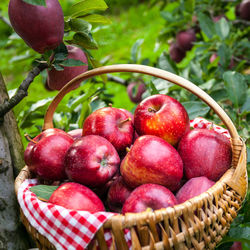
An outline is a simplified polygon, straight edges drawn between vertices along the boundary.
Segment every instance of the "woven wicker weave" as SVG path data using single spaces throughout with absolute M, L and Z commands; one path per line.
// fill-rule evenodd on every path
M 132 249 L 181 249 L 214 249 L 217 244 L 228 231 L 232 222 L 241 206 L 246 194 L 247 188 L 246 153 L 246 148 L 244 143 L 239 136 L 235 127 L 230 119 L 220 106 L 207 94 L 189 81 L 183 78 L 169 72 L 148 66 L 127 64 L 128 65 L 114 65 L 93 69 L 78 76 L 68 83 L 58 94 L 53 100 L 46 113 L 44 121 L 44 129 L 53 128 L 53 115 L 58 105 L 64 96 L 70 91 L 74 89 L 74 86 L 78 79 L 84 80 L 91 77 L 107 73 L 120 72 L 136 72 L 151 75 L 171 82 L 183 87 L 197 96 L 211 107 L 220 118 L 229 131 L 231 136 L 231 142 L 233 155 L 232 166 L 213 187 L 206 192 L 189 200 L 182 204 L 159 210 L 153 212 L 149 211 L 136 214 L 130 213 L 123 215 L 114 216 L 107 220 L 101 229 L 96 233 L 95 238 L 88 247 L 90 249 L 96 249 L 96 240 L 101 249 L 108 249 L 107 245 L 104 238 L 104 229 L 111 229 L 112 237 L 113 241 L 111 249 L 123 250 L 128 249 L 124 236 L 124 228 L 130 229 L 132 240 Z M 28 231 L 34 239 L 40 249 L 54 249 L 53 245 L 35 229 L 29 223 L 21 210 L 21 219 Z M 15 186 L 16 194 L 19 187 L 24 180 L 31 177 L 27 167 L 24 167 L 16 179 Z M 159 230 L 162 232 L 159 238 Z

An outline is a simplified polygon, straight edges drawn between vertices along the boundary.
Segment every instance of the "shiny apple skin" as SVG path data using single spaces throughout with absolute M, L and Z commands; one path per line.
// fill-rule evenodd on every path
M 57 205 L 61 206 L 67 209 L 79 210 L 84 211 L 88 211 L 92 213 L 98 212 L 105 211 L 104 205 L 97 195 L 91 190 L 83 185 L 77 183 L 69 182 L 64 184 L 63 184 L 56 189 L 52 194 L 48 202 Z
M 78 139 L 82 137 L 82 129 L 76 129 L 69 131 L 68 134 L 73 137 L 74 140 Z
M 151 208 L 152 210 L 156 210 L 169 207 L 172 207 L 177 204 L 177 201 L 174 195 L 170 190 L 163 186 L 157 184 L 153 184 L 149 183 L 150 184 L 145 184 L 138 187 L 132 191 L 132 192 L 125 202 L 122 209 L 122 213 L 124 214 L 129 212 L 132 213 L 137 213 L 145 211 L 147 208 Z
M 176 198 L 179 204 L 184 202 L 196 196 L 197 196 L 206 191 L 216 183 L 212 181 L 207 178 L 207 177 L 202 176 L 200 177 L 195 177 L 187 181 L 176 194 Z
M 175 146 L 179 141 L 189 127 L 189 118 L 187 113 L 183 105 L 173 98 L 162 94 L 158 94 L 149 97 L 143 100 L 137 107 L 134 114 L 134 124 L 136 131 L 139 135 L 154 135 L 160 137 L 165 140 L 172 145 Z M 150 111 L 153 109 L 154 111 Z
M 107 202 L 108 206 L 112 212 L 115 212 L 120 213 L 122 209 L 124 203 L 131 193 L 133 189 L 126 185 L 126 184 L 123 180 L 122 176 L 119 176 L 111 185 L 108 192 L 107 198 Z
M 33 49 L 39 53 L 43 54 L 47 50 L 52 50 L 56 48 L 63 41 L 64 31 L 64 18 L 62 9 L 58 0 L 46 0 L 46 6 L 40 6 L 29 4 L 21 0 L 10 0 L 8 9 L 9 17 L 12 26 L 18 35 Z
M 24 160 L 30 171 L 36 174 L 40 177 L 47 180 L 62 180 L 66 178 L 64 167 L 64 157 L 68 149 L 74 141 L 73 138 L 64 131 L 59 129 L 47 129 L 36 137 L 28 145 L 25 151 L 24 156 Z
M 189 179 L 196 177 L 202 176 L 206 176 L 210 180 L 216 181 L 230 168 L 232 159 L 232 151 L 229 139 L 223 135 L 216 132 L 212 130 L 206 129 L 193 129 L 184 135 L 180 142 L 178 146 L 178 151 L 183 161 L 185 176 Z
M 94 135 L 88 135 L 76 140 L 71 146 L 65 156 L 64 165 L 65 163 L 65 170 L 67 175 L 70 180 L 77 182 L 90 187 L 96 187 L 101 186 L 108 182 L 115 175 L 119 168 L 120 160 L 119 156 L 117 152 L 111 143 L 104 138 L 100 136 Z
M 182 160 L 178 153 L 176 149 L 164 140 L 158 137 L 150 135 L 146 135 L 138 138 L 133 145 L 123 160 L 120 167 L 120 172 L 123 177 L 125 182 L 131 187 L 136 187 L 142 184 L 151 183 L 159 184 L 165 186 L 171 190 L 171 191 L 175 191 L 179 186 L 183 175 L 183 165 Z
M 134 130 L 133 125 L 131 120 L 125 122 L 120 125 L 119 124 L 126 119 L 130 118 L 125 112 L 117 108 L 107 107 L 97 110 L 88 116 L 84 122 L 83 127 L 83 135 L 98 135 L 103 137 L 107 139 L 116 149 L 120 153 L 124 151 L 128 147 L 132 144 L 133 140 Z

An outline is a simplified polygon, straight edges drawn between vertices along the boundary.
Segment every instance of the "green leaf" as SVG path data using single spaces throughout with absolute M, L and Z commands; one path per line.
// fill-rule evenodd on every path
M 242 114 L 244 112 L 250 112 L 250 96 L 248 96 L 246 101 L 241 108 L 241 109 Z
M 46 6 L 46 0 L 22 0 L 25 2 L 29 4 L 41 6 Z
M 133 63 L 136 63 L 139 58 L 139 51 L 140 47 L 144 41 L 144 39 L 138 39 L 133 45 L 131 49 L 131 58 Z
M 188 12 L 193 13 L 195 6 L 195 0 L 185 0 L 184 3 L 185 10 Z
M 72 17 L 78 17 L 90 12 L 91 11 L 95 10 L 102 11 L 106 10 L 108 7 L 104 0 L 86 0 L 79 2 L 73 5 L 70 10 L 70 13 Z
M 160 56 L 158 62 L 160 70 L 161 69 L 171 72 L 175 74 L 177 74 L 178 70 L 176 66 L 167 54 L 163 52 Z
M 93 38 L 91 34 L 89 33 L 84 33 L 82 32 L 80 33 L 81 32 L 77 33 L 73 36 L 73 40 L 71 41 L 73 44 L 77 44 L 77 45 L 81 46 L 86 49 L 98 49 L 98 46 L 96 42 Z
M 71 19 L 69 23 L 70 26 L 72 31 L 79 32 L 87 33 L 91 31 L 92 25 L 88 22 L 84 20 L 80 19 Z
M 231 56 L 231 52 L 229 48 L 224 44 L 221 44 L 221 45 L 218 50 L 218 55 L 220 59 L 219 60 L 220 65 L 225 69 L 228 68 L 229 64 L 230 64 Z
M 58 53 L 54 55 L 54 58 L 55 62 L 60 62 L 66 59 L 68 55 L 64 53 Z
M 225 82 L 226 91 L 227 91 L 229 99 L 231 100 L 234 106 L 234 107 L 238 108 L 244 104 L 247 98 L 247 84 L 246 84 L 244 76 L 237 72 L 233 71 L 228 71 L 223 74 L 223 78 Z
M 32 186 L 30 189 L 31 192 L 35 193 L 38 198 L 46 200 L 50 200 L 49 199 L 52 194 L 58 187 L 58 186 L 41 185 L 35 185 L 37 186 Z
M 104 16 L 97 14 L 92 14 L 85 16 L 81 17 L 81 18 L 90 23 L 95 23 L 106 24 L 110 24 L 112 23 L 110 19 Z
M 225 18 L 221 18 L 220 20 L 215 23 L 215 30 L 217 34 L 221 39 L 222 40 L 223 40 L 229 35 L 230 29 L 229 25 L 226 19 Z
M 62 43 L 55 49 L 54 50 L 55 55 L 56 54 L 60 54 L 61 53 L 67 55 L 68 55 L 68 51 L 66 45 L 63 43 Z
M 198 18 L 200 25 L 200 26 L 202 30 L 207 36 L 208 38 L 212 38 L 214 34 L 215 30 L 214 25 L 214 23 L 209 16 L 201 12 L 199 13 L 198 14 Z
M 61 66 L 69 67 L 78 66 L 86 65 L 86 64 L 79 60 L 74 59 L 70 58 L 67 59 L 60 63 Z
M 57 64 L 52 64 L 53 67 L 58 71 L 62 71 L 65 69 L 63 67 Z
M 189 119 L 193 119 L 200 116 L 204 116 L 208 113 L 210 109 L 205 103 L 197 101 L 191 101 L 187 102 L 183 102 L 182 105 L 184 106 L 188 113 L 189 117 Z

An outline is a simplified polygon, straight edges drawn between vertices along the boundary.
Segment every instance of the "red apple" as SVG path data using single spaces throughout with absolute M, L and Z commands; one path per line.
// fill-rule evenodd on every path
M 178 146 L 178 151 L 183 161 L 184 167 L 184 171 L 187 178 L 190 179 L 194 177 L 205 176 L 210 180 L 217 181 L 230 167 L 232 159 L 232 152 L 230 142 L 228 138 L 223 135 L 218 133 L 213 130 L 205 129 L 194 129 L 184 135 L 180 142 Z
M 172 43 L 170 46 L 169 51 L 170 57 L 173 61 L 177 63 L 181 62 L 184 57 L 185 57 L 186 53 L 183 49 L 180 48 L 178 44 Z
M 84 122 L 83 127 L 83 135 L 97 135 L 101 136 L 105 138 L 110 142 L 111 142 L 118 152 L 118 153 L 122 153 L 128 147 L 132 144 L 134 131 L 132 122 L 130 117 L 123 111 L 117 108 L 110 107 L 106 107 L 97 110 L 88 116 Z
M 64 34 L 64 19 L 63 12 L 58 0 L 46 0 L 46 6 L 40 6 L 29 4 L 21 0 L 10 0 L 8 9 L 9 17 L 12 26 L 16 32 L 26 43 L 29 46 L 36 51 L 42 54 L 47 50 L 51 50 L 54 49 L 62 42 Z
M 202 176 L 200 177 L 195 177 L 187 181 L 180 189 L 177 193 L 176 196 L 176 198 L 179 204 L 184 202 L 196 196 L 197 196 L 206 191 L 216 183 L 212 181 L 207 178 L 207 177 Z
M 125 202 L 122 209 L 122 213 L 124 214 L 129 212 L 133 213 L 137 213 L 145 211 L 148 208 L 152 208 L 150 209 L 156 210 L 164 208 L 171 207 L 177 204 L 176 198 L 175 197 L 171 191 L 165 187 L 160 185 L 149 183 L 151 184 L 145 184 L 138 187 L 134 190 L 132 192 Z
M 91 190 L 88 188 L 80 184 L 71 182 L 70 182 L 63 184 L 56 189 L 52 194 L 48 202 L 61 206 L 67 209 L 80 210 L 84 211 L 88 211 L 92 213 L 98 212 L 105 211 L 104 205 L 97 195 Z
M 123 180 L 122 176 L 119 176 L 111 185 L 108 192 L 107 199 L 107 204 L 111 211 L 115 212 L 120 213 L 122 209 L 124 203 L 127 199 L 132 191 L 132 190 L 133 189 L 126 185 L 126 184 Z
M 242 250 L 242 246 L 241 242 L 236 242 L 238 241 L 234 242 L 232 246 L 231 246 L 229 250 Z
M 138 138 L 133 145 L 130 150 L 125 157 L 121 164 L 120 169 L 121 174 L 123 177 L 125 182 L 131 187 L 136 187 L 142 184 L 153 183 L 163 185 L 173 191 L 179 187 L 180 182 L 183 175 L 183 164 L 181 158 L 178 153 L 176 149 L 164 140 L 158 137 L 150 135 L 146 135 Z
M 194 30 L 192 29 L 188 29 L 190 30 L 181 31 L 177 34 L 176 39 L 178 45 L 181 49 L 185 51 L 190 50 L 193 46 L 193 44 L 196 40 L 196 35 Z
M 67 83 L 75 77 L 80 74 L 83 73 L 88 70 L 88 61 L 86 56 L 84 52 L 79 48 L 75 46 L 67 45 L 68 53 L 68 57 L 69 59 L 73 59 L 81 61 L 87 65 L 85 65 L 80 66 L 64 67 L 64 70 L 60 71 L 58 71 L 54 68 L 50 69 L 52 70 L 47 70 L 48 74 L 48 78 L 47 79 L 48 83 L 48 87 L 53 90 L 60 90 Z M 80 85 L 81 81 L 80 79 L 78 82 L 78 86 Z
M 246 20 L 250 21 L 250 0 L 243 0 L 240 4 L 238 11 L 239 15 L 240 18 Z
M 64 162 L 66 173 L 70 180 L 80 183 L 87 186 L 94 187 L 102 186 L 106 183 L 115 175 L 118 170 L 120 161 L 118 154 L 113 146 L 109 141 L 104 138 L 100 136 L 94 135 L 89 135 L 81 138 L 75 141 L 71 146 L 67 152 L 65 156 Z
M 72 137 L 62 130 L 56 129 L 47 129 L 32 140 L 28 145 L 25 151 L 24 155 L 24 159 L 26 164 L 29 168 L 29 170 L 44 179 L 51 180 L 62 180 L 66 178 L 64 166 L 64 157 L 68 149 L 74 141 Z
M 146 87 L 144 83 L 141 81 L 137 81 L 139 82 L 130 82 L 128 86 L 127 87 L 127 92 L 129 97 L 132 102 L 137 103 L 141 102 L 142 100 L 142 94 L 146 91 Z
M 189 127 L 189 118 L 187 113 L 183 105 L 173 98 L 169 96 L 161 94 L 157 94 L 149 97 L 143 100 L 137 107 L 134 114 L 134 125 L 136 130 L 139 135 L 143 135 L 147 134 L 150 135 L 154 135 L 162 138 L 168 142 L 172 145 L 176 145 Z
M 71 135 L 74 140 L 75 140 L 82 137 L 82 131 L 84 130 L 80 129 L 76 129 L 69 131 L 68 134 Z

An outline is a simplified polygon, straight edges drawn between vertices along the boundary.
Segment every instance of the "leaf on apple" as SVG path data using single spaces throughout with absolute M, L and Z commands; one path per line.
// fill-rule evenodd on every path
M 37 197 L 39 199 L 43 201 L 46 201 L 47 202 L 52 194 L 58 187 L 58 186 L 41 185 L 35 185 L 37 186 L 32 186 L 30 189 L 30 191 L 34 193 Z

